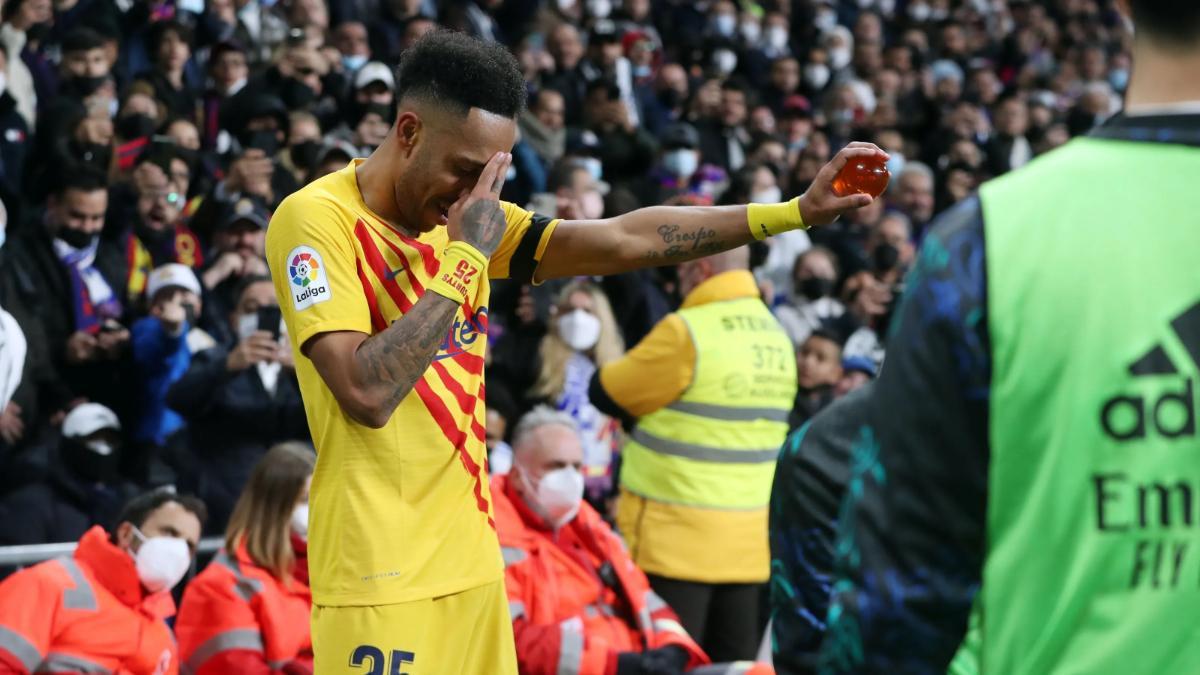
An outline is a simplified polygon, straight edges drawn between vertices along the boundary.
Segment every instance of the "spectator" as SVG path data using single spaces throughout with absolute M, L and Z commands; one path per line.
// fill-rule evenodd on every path
M 19 0 L 5 4 L 3 14 L 3 22 L 0 26 L 0 41 L 8 58 L 6 58 L 8 90 L 17 103 L 17 109 L 31 130 L 35 125 L 38 99 L 31 70 L 23 59 L 27 46 L 29 28 L 50 22 L 52 15 L 51 3 L 46 0 Z
M 371 60 L 371 49 L 368 39 L 368 32 L 366 27 L 361 21 L 347 21 L 340 24 L 335 28 L 332 43 L 341 55 L 342 66 L 347 76 L 353 78 L 357 72 Z
M 599 143 L 599 154 L 605 179 L 611 184 L 630 185 L 645 175 L 651 167 L 657 149 L 655 141 L 645 130 L 638 127 L 635 120 L 630 116 L 629 107 L 622 99 L 619 87 L 611 81 L 597 80 L 587 86 L 586 111 L 587 129 L 597 136 Z
M 485 418 L 485 429 L 488 454 L 488 472 L 490 476 L 502 476 L 508 474 L 511 469 L 513 460 L 513 450 L 508 441 L 510 428 L 514 427 L 518 408 L 511 395 L 503 384 L 495 382 L 488 385 Z
M 31 142 L 31 125 L 27 121 L 19 107 L 12 84 L 7 80 L 0 79 L 0 198 L 7 204 L 19 205 L 22 192 L 26 155 Z M 4 50 L 0 47 L 0 73 L 7 72 L 9 64 L 9 58 Z M 13 220 L 19 220 L 20 213 L 15 211 Z M 0 43 L 3 39 L 3 26 L 0 26 Z
M 797 256 L 793 267 L 790 291 L 783 303 L 774 308 L 774 314 L 788 334 L 797 350 L 807 339 L 812 332 L 828 320 L 842 316 L 845 310 L 835 295 L 839 276 L 837 260 L 833 252 L 822 246 L 816 246 Z
M 0 582 L 0 630 L 10 638 L 0 645 L 0 665 L 11 672 L 111 672 L 123 670 L 133 673 L 176 672 L 179 667 L 176 643 L 165 620 L 176 612 L 170 590 L 183 578 L 192 562 L 205 516 L 204 504 L 194 498 L 163 491 L 143 494 L 126 504 L 111 531 L 95 525 L 82 536 L 73 556 L 47 561 L 22 570 Z
M 73 394 L 104 402 L 119 410 L 114 401 L 119 398 L 122 367 L 119 361 L 129 340 L 129 332 L 119 323 L 123 313 L 122 291 L 125 274 L 121 250 L 99 238 L 104 225 L 108 198 L 104 177 L 91 172 L 81 171 L 64 174 L 49 202 L 40 226 L 14 242 L 11 257 L 14 273 L 26 279 L 29 306 L 42 308 L 37 315 L 38 323 L 51 353 L 54 366 Z
M 181 186 L 171 178 L 170 158 L 148 155 L 133 172 L 133 187 L 136 198 L 135 220 L 122 239 L 130 267 L 125 291 L 130 302 L 136 304 L 142 301 L 151 272 L 168 263 L 178 263 L 190 268 L 201 268 L 204 262 L 203 249 L 197 236 L 180 218 L 185 204 L 185 193 L 181 191 Z
M 597 369 L 619 358 L 624 351 L 624 344 L 607 298 L 599 287 L 588 281 L 575 281 L 563 288 L 554 307 L 552 328 L 541 341 L 535 381 L 527 394 L 531 400 L 545 403 L 570 415 L 575 422 L 584 450 L 585 495 L 589 502 L 605 513 L 604 502 L 613 492 L 613 461 L 619 438 L 618 422 L 598 410 L 589 399 L 588 385 Z
M 225 128 L 226 121 L 221 116 L 222 109 L 231 98 L 243 90 L 248 80 L 247 56 L 240 46 L 234 43 L 222 42 L 214 46 L 209 55 L 208 70 L 210 85 L 203 98 L 204 137 L 206 148 L 218 148 L 218 139 Z M 229 142 L 227 133 L 225 143 Z
M 621 541 L 582 498 L 584 481 L 581 471 L 584 452 L 571 416 L 540 406 L 523 418 L 514 433 L 514 472 L 494 480 L 491 487 L 499 537 L 506 561 L 505 580 L 512 615 L 520 672 L 532 673 L 570 672 L 575 673 L 681 673 L 685 668 L 708 663 L 706 655 L 680 626 L 669 606 L 651 589 L 645 575 L 634 564 Z
M 600 410 L 620 420 L 632 432 L 622 451 L 617 522 L 633 553 L 633 561 L 650 575 L 651 585 L 679 613 L 682 624 L 716 661 L 750 659 L 756 653 L 762 630 L 757 621 L 759 592 L 768 575 L 769 555 L 759 533 L 767 521 L 766 506 L 776 450 L 786 434 L 785 420 L 795 397 L 795 366 L 790 341 L 759 298 L 757 284 L 748 269 L 749 250 L 742 248 L 679 265 L 682 309 L 668 316 L 623 357 L 602 367 L 592 381 L 588 397 Z M 739 465 L 736 475 L 728 471 L 730 461 Z
M 835 398 L 840 398 L 849 393 L 865 386 L 877 376 L 878 370 L 876 364 L 872 359 L 862 356 L 843 357 L 842 366 L 843 375 L 835 389 Z
M 244 279 L 269 275 L 264 257 L 265 237 L 269 214 L 261 201 L 252 197 L 244 197 L 225 209 L 213 234 L 213 259 L 200 275 L 209 300 L 205 321 L 218 341 L 224 344 L 232 343 L 232 334 L 228 332 L 225 319 L 236 304 L 235 294 Z
M 272 448 L 257 463 L 233 511 L 225 535 L 224 547 L 209 566 L 186 586 L 175 627 L 179 642 L 180 659 L 188 672 L 197 675 L 312 672 L 312 644 L 307 616 L 311 613 L 311 593 L 308 587 L 307 559 L 308 495 L 315 458 L 313 450 L 299 443 L 283 443 Z M 240 638 L 251 633 L 259 639 L 251 644 Z
M 166 398 L 169 387 L 187 371 L 192 353 L 215 346 L 214 339 L 196 325 L 203 309 L 200 284 L 191 268 L 177 263 L 168 263 L 156 269 L 149 277 L 146 294 L 149 301 L 149 314 L 132 325 L 133 358 L 137 368 L 139 397 L 139 419 L 132 438 L 140 447 L 139 469 L 133 473 L 142 480 L 157 484 L 173 482 L 173 477 L 154 478 L 163 475 L 159 466 L 161 451 L 184 426 L 183 417 L 167 407 Z M 170 460 L 183 453 L 175 451 L 170 453 Z
M 1010 170 L 1019 168 L 1029 162 L 1033 155 L 1033 149 L 1027 137 L 1029 113 L 1025 102 L 1016 97 L 1007 97 L 999 103 L 995 117 L 996 135 L 989 141 L 988 152 L 989 171 L 994 175 L 1000 175 Z
M 796 429 L 813 417 L 833 400 L 835 387 L 842 379 L 842 339 L 832 327 L 818 327 L 812 331 L 802 344 L 796 355 L 798 388 L 795 404 L 789 417 L 790 429 Z
M 189 28 L 176 21 L 165 21 L 154 24 L 149 31 L 148 40 L 154 66 L 150 72 L 142 74 L 134 85 L 135 90 L 143 88 L 157 100 L 163 103 L 169 115 L 187 118 L 195 116 L 199 91 L 188 79 L 186 68 L 191 57 L 192 34 Z
M 716 165 L 728 172 L 736 171 L 744 165 L 747 147 L 750 139 L 745 127 L 748 115 L 748 96 L 744 86 L 730 80 L 721 87 L 719 111 L 717 115 L 700 123 L 697 127 L 700 133 L 700 151 L 705 161 Z
M 236 303 L 227 323 L 238 341 L 232 349 L 219 346 L 193 354 L 189 370 L 168 390 L 167 405 L 186 418 L 190 446 L 198 465 L 196 473 L 197 490 L 211 510 L 210 531 L 218 531 L 225 526 L 237 497 L 248 478 L 252 466 L 277 442 L 308 439 L 308 431 L 291 354 L 286 342 L 270 277 L 244 277 L 235 295 Z
M 564 121 L 565 104 L 562 94 L 552 89 L 541 89 L 532 99 L 529 109 L 520 114 L 519 123 L 522 139 L 532 147 L 546 168 L 553 166 L 564 153 L 566 132 Z
M 287 150 L 280 155 L 280 165 L 291 172 L 299 186 L 308 183 L 321 148 L 322 136 L 320 124 L 314 115 L 306 111 L 294 111 L 289 116 L 289 126 L 287 136 Z
M 556 199 L 554 210 L 556 217 L 566 219 L 598 219 L 604 216 L 604 200 L 603 193 L 608 186 L 595 179 L 585 163 L 578 160 L 563 161 L 552 173 L 548 187 L 553 193 Z
M 913 230 L 918 233 L 922 233 L 934 214 L 934 175 L 927 165 L 917 162 L 908 162 L 900 175 L 895 178 L 894 194 L 888 193 L 893 205 L 909 218 Z
M 691 124 L 680 122 L 667 128 L 662 137 L 662 150 L 657 168 L 653 172 L 655 183 L 642 191 L 642 201 L 646 203 L 658 203 L 678 194 L 685 193 L 691 190 L 693 180 L 699 173 L 701 158 L 699 133 Z
M 84 403 L 75 407 L 63 421 L 61 439 L 39 478 L 26 482 L 0 498 L 0 545 L 37 544 L 78 540 L 90 527 L 111 523 L 124 503 L 137 494 L 133 485 L 119 478 L 117 471 L 122 454 L 121 425 L 112 409 L 95 403 Z

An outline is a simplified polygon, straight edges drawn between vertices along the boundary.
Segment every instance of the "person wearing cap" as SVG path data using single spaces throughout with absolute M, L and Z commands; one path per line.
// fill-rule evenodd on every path
M 146 293 L 149 303 L 149 315 L 134 323 L 132 329 L 132 349 L 137 381 L 139 418 L 131 436 L 137 447 L 137 454 L 125 463 L 140 480 L 155 484 L 172 483 L 171 470 L 179 471 L 186 464 L 178 460 L 184 440 L 176 434 L 184 427 L 183 417 L 166 406 L 166 395 L 171 385 L 183 376 L 190 364 L 191 354 L 215 345 L 214 339 L 196 325 L 203 309 L 201 285 L 194 272 L 186 266 L 176 263 L 169 263 L 154 270 L 150 275 Z
M 171 592 L 192 565 L 206 513 L 205 505 L 193 497 L 162 490 L 141 494 L 124 505 L 116 519 L 90 528 L 78 540 L 74 553 L 22 569 L 0 582 L 0 672 L 21 675 L 32 673 L 127 673 L 131 675 L 177 675 L 180 671 L 177 645 L 166 620 L 176 612 Z
M 842 376 L 835 388 L 835 396 L 839 398 L 866 385 L 876 377 L 878 370 L 876 362 L 867 355 L 844 355 L 842 363 Z
M 204 315 L 206 328 L 224 344 L 232 341 L 224 326 L 224 318 L 236 302 L 234 293 L 242 278 L 265 275 L 269 273 L 264 257 L 265 234 L 270 214 L 261 198 L 254 196 L 243 196 L 237 200 L 224 205 L 212 235 L 211 264 L 201 272 L 200 277 L 210 305 Z
M 652 171 L 653 180 L 642 186 L 639 197 L 643 203 L 652 204 L 665 202 L 670 197 L 690 191 L 692 179 L 700 169 L 701 156 L 699 151 L 700 137 L 695 127 L 686 122 L 677 122 L 667 127 L 661 137 L 661 151 L 657 168 Z
M 123 503 L 137 493 L 136 487 L 118 475 L 118 466 L 123 454 L 122 426 L 113 410 L 97 403 L 84 403 L 75 407 L 64 418 L 61 433 L 48 453 L 49 457 L 33 479 L 25 481 L 0 497 L 0 545 L 23 545 L 77 540 L 90 526 L 110 523 Z
M 375 60 L 364 65 L 355 72 L 353 83 L 353 95 L 355 104 L 363 106 L 373 103 L 387 105 L 391 105 L 394 101 L 395 78 L 391 68 L 382 63 Z

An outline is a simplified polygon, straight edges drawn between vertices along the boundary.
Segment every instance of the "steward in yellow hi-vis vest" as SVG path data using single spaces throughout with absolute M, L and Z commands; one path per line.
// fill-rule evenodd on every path
M 686 296 L 679 311 L 664 318 L 646 338 L 621 359 L 602 368 L 592 381 L 591 398 L 600 409 L 624 420 L 631 429 L 622 456 L 617 521 L 635 562 L 648 574 L 654 588 L 677 611 L 689 633 L 704 641 L 704 649 L 717 648 L 719 661 L 753 657 L 759 636 L 756 632 L 759 585 L 768 579 L 770 562 L 767 537 L 767 509 L 778 451 L 788 432 L 786 420 L 796 393 L 796 366 L 790 339 L 762 302 L 753 276 L 747 270 L 747 250 L 739 249 L 679 266 L 680 282 Z

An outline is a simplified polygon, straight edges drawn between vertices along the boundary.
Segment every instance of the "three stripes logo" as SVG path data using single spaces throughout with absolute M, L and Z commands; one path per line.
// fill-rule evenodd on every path
M 1183 376 L 1182 381 L 1176 380 L 1172 386 L 1154 393 L 1122 393 L 1105 400 L 1100 412 L 1100 421 L 1105 434 L 1119 442 L 1142 440 L 1153 434 L 1169 439 L 1196 436 L 1195 376 Z M 1200 301 L 1170 322 L 1171 330 L 1191 360 L 1192 369 L 1200 368 Z M 1160 342 L 1128 366 L 1130 376 L 1141 379 L 1184 375 Z

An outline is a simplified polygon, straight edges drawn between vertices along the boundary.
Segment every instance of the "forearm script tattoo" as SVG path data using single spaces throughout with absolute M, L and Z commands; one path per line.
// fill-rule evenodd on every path
M 718 253 L 728 248 L 718 237 L 715 229 L 702 226 L 685 229 L 678 224 L 668 223 L 659 226 L 656 231 L 662 242 L 660 246 L 646 252 L 644 256 L 645 260 L 665 264 L 686 261 Z

